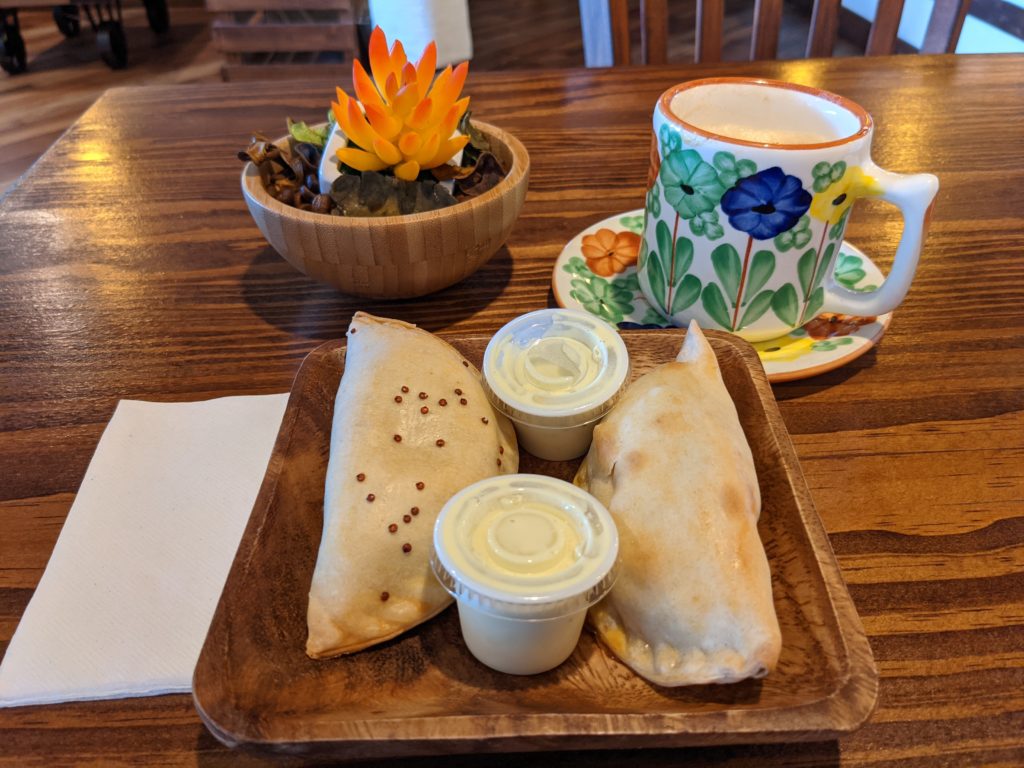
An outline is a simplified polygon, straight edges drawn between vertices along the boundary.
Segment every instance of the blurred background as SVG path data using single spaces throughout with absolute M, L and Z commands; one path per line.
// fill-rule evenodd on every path
M 0 8 L 3 71 L 0 75 L 0 196 L 105 89 L 118 86 L 227 80 L 314 79 L 348 84 L 352 57 L 361 55 L 373 23 L 407 42 L 409 56 L 417 58 L 427 40 L 438 39 L 441 63 L 471 59 L 471 70 L 571 67 L 612 64 L 607 32 L 609 0 L 256 0 L 126 0 L 122 5 L 74 6 L 39 6 L 40 0 Z M 896 51 L 911 53 L 922 48 L 933 12 L 960 14 L 955 53 L 1024 52 L 1024 0 L 904 0 Z M 862 55 L 878 0 L 842 0 L 834 56 Z M 694 59 L 695 0 L 668 0 L 667 61 L 680 64 Z M 722 56 L 728 61 L 748 58 L 755 0 L 726 0 Z M 777 53 L 779 59 L 803 57 L 812 11 L 812 0 L 785 0 Z M 623 2 L 628 9 L 632 63 L 640 63 L 640 0 Z

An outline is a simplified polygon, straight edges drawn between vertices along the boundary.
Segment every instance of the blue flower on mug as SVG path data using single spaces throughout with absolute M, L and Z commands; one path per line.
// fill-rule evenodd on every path
M 813 197 L 803 188 L 799 178 L 785 174 L 777 165 L 741 179 L 721 197 L 721 206 L 733 227 L 758 240 L 770 239 L 792 228 L 809 209 Z
M 694 149 L 670 153 L 662 163 L 659 174 L 664 190 L 666 200 L 681 217 L 688 220 L 703 213 L 711 211 L 717 206 L 724 190 L 719 181 L 718 174 L 715 168 L 702 160 L 700 155 Z

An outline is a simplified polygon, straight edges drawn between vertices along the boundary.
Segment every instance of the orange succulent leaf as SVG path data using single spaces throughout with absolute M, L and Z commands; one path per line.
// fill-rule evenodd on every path
M 583 236 L 581 250 L 588 267 L 593 273 L 602 277 L 608 277 L 622 272 L 629 266 L 636 265 L 642 238 L 637 234 L 629 231 L 616 232 L 606 228 L 602 228 L 593 234 Z
M 467 108 L 469 104 L 469 96 L 452 105 L 439 125 L 438 131 L 441 136 L 448 137 L 454 132 Z
M 401 73 L 401 80 L 402 86 L 417 82 L 418 74 L 416 68 L 411 62 L 407 62 L 403 67 Z
M 421 131 L 429 127 L 433 103 L 428 97 L 418 103 L 411 114 L 406 121 L 407 125 L 414 130 Z
M 424 142 L 422 147 L 414 155 L 412 159 L 427 167 L 435 167 L 427 165 L 438 152 L 441 141 L 439 134 L 433 132 Z
M 398 142 L 398 148 L 406 158 L 411 158 L 423 147 L 423 141 L 419 134 L 412 132 L 407 132 L 401 136 Z
M 389 105 L 393 102 L 397 94 L 399 88 L 398 77 L 393 73 L 388 75 L 384 85 L 384 95 L 386 100 Z
M 407 57 L 402 43 L 397 39 L 393 45 L 390 57 L 391 72 L 397 75 L 401 72 L 407 61 Z
M 394 144 L 382 138 L 376 138 L 371 146 L 376 155 L 388 165 L 394 165 L 401 162 L 403 159 L 402 155 Z
M 402 128 L 402 121 L 390 114 L 386 107 L 378 107 L 374 105 L 365 105 L 366 115 L 371 127 L 383 138 L 392 141 L 400 135 Z
M 363 67 L 360 61 L 356 59 L 353 65 L 353 85 L 357 98 L 365 105 L 371 105 L 383 108 L 384 103 L 379 92 L 368 74 Z M 343 93 L 339 88 L 339 92 Z
M 394 170 L 395 176 L 400 179 L 407 181 L 414 181 L 418 175 L 420 170 L 420 166 L 415 160 L 410 160 L 397 165 Z
M 378 26 L 371 34 L 368 49 L 369 72 L 358 60 L 353 65 L 353 87 L 357 99 L 351 98 L 338 88 L 338 102 L 331 107 L 339 125 L 355 146 L 347 148 L 346 154 L 354 168 L 375 170 L 392 168 L 398 178 L 415 179 L 421 170 L 446 163 L 469 142 L 469 137 L 455 135 L 460 120 L 469 108 L 469 98 L 459 98 L 468 73 L 468 63 L 445 67 L 436 77 L 437 47 L 433 41 L 426 46 L 418 62 L 410 62 L 401 41 L 395 40 L 389 50 L 387 36 Z
M 401 121 L 406 119 L 420 100 L 416 82 L 413 80 L 402 87 L 396 95 L 392 106 L 395 116 Z
M 383 170 L 388 165 L 376 155 L 359 149 L 347 147 L 337 150 L 337 156 L 340 161 L 347 165 L 360 171 L 376 171 Z
M 436 68 L 437 58 L 437 50 L 435 42 L 431 41 L 426 47 L 419 61 L 416 66 L 417 74 L 417 81 L 421 99 L 425 97 L 433 79 Z
M 355 100 L 349 99 L 346 110 L 339 116 L 339 123 L 347 137 L 363 148 L 369 149 L 377 135 L 368 122 Z
M 379 26 L 374 28 L 371 34 L 368 46 L 368 57 L 373 78 L 379 91 L 383 92 L 383 85 L 391 71 L 391 60 L 388 52 L 386 36 Z
M 469 136 L 461 135 L 441 143 L 437 152 L 429 162 L 423 164 L 425 168 L 432 168 L 444 164 L 453 157 L 469 143 Z

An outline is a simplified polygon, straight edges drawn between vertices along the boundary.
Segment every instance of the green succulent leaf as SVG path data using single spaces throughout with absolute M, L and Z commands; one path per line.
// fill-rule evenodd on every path
M 839 161 L 832 166 L 829 176 L 832 183 L 837 182 L 843 177 L 847 168 L 847 165 L 845 161 Z
M 756 295 L 742 316 L 738 330 L 748 326 L 752 324 L 762 317 L 771 305 L 775 292 L 771 290 L 765 290 Z
M 318 148 L 323 149 L 328 135 L 328 125 L 318 129 L 308 126 L 305 122 L 299 121 L 294 121 L 290 118 L 287 118 L 287 124 L 289 132 L 292 137 L 296 142 L 312 144 Z
M 757 167 L 753 161 L 748 159 L 739 160 L 736 165 L 737 172 L 740 178 L 746 178 L 756 173 Z
M 703 288 L 701 295 L 702 306 L 707 313 L 718 325 L 727 330 L 732 330 L 727 306 L 718 285 L 714 283 L 710 283 Z
M 786 283 L 776 291 L 770 302 L 770 306 L 777 317 L 784 323 L 791 326 L 796 324 L 798 316 L 799 306 L 796 291 L 791 283 Z
M 812 176 L 816 178 L 829 175 L 831 171 L 831 166 L 826 160 L 813 165 L 812 172 Z

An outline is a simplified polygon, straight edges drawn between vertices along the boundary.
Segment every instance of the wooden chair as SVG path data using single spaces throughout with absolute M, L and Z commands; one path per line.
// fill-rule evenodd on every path
M 628 0 L 579 0 L 587 66 L 605 66 L 631 63 Z M 931 53 L 954 52 L 971 0 L 936 0 L 921 51 Z M 640 0 L 641 64 L 667 64 L 668 0 Z M 696 3 L 696 29 L 695 62 L 714 62 L 722 59 L 724 0 L 688 0 Z M 783 0 L 755 0 L 753 27 L 749 52 L 749 60 L 776 59 Z M 840 15 L 840 0 L 813 0 L 810 28 L 805 53 L 807 57 L 831 57 L 838 34 Z M 896 52 L 898 28 L 905 0 L 878 0 L 877 10 L 865 46 L 865 55 L 885 55 Z

